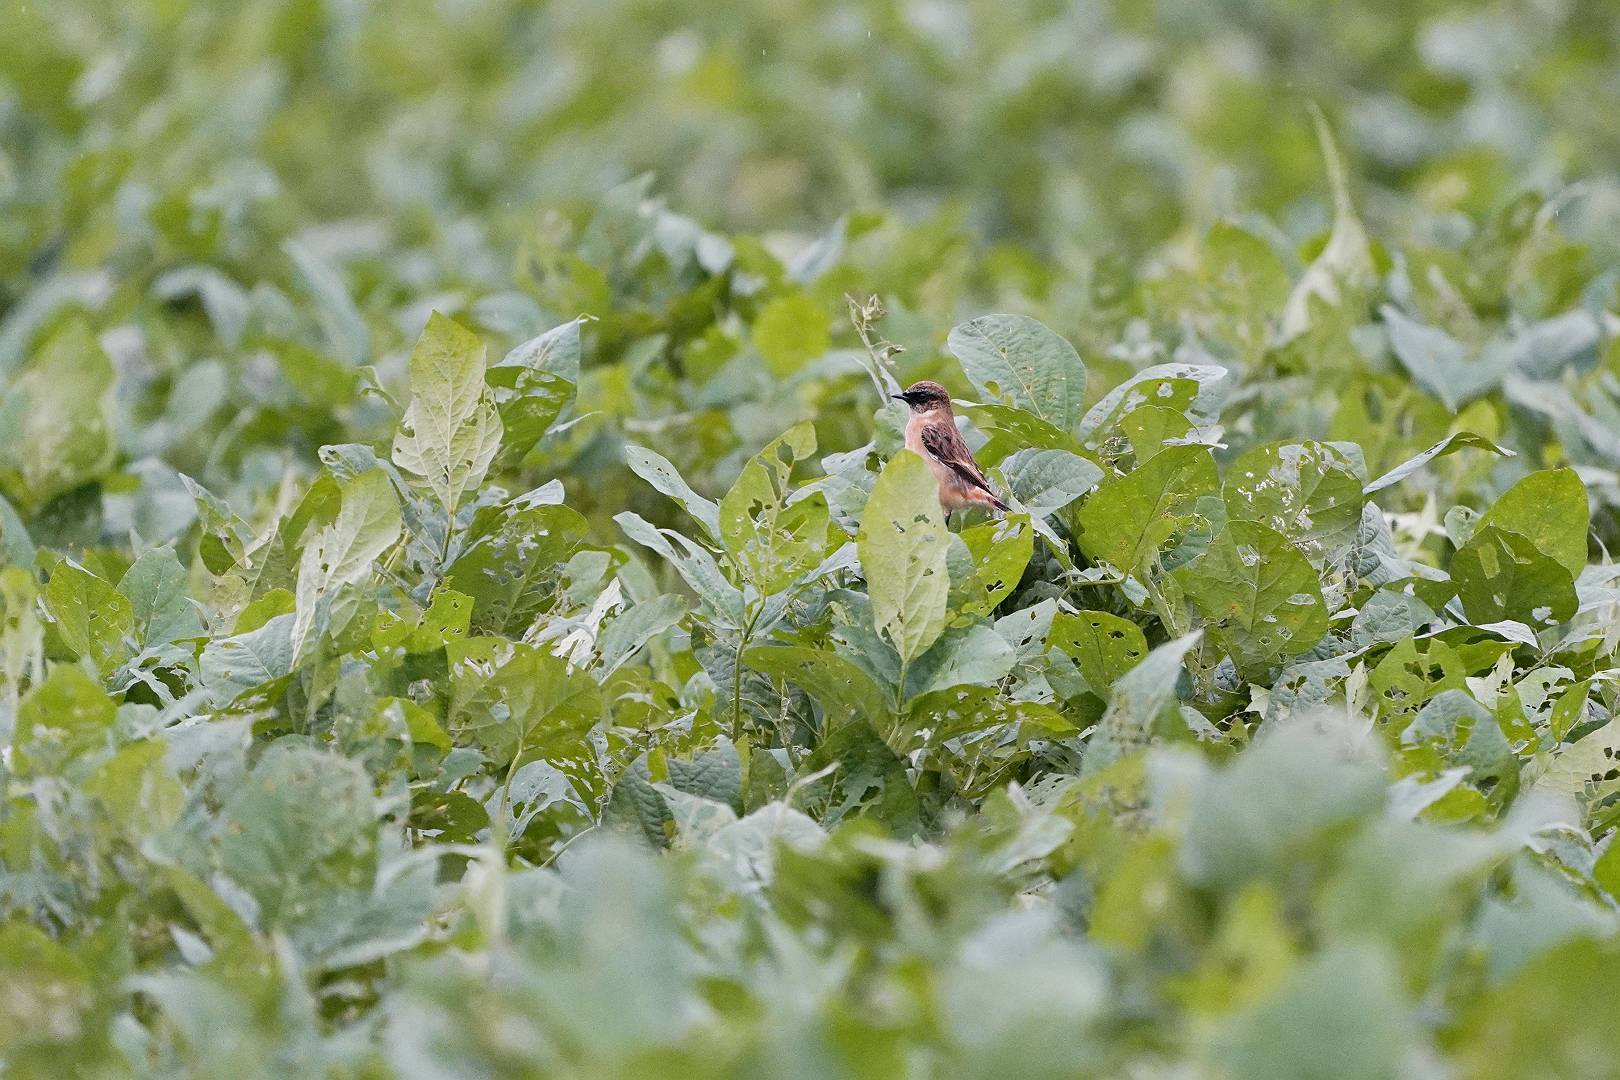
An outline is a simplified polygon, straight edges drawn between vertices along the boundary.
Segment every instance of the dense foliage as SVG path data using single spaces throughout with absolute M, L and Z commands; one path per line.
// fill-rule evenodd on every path
M 1620 536 L 1620 9 L 1602 0 L 1485 3 L 680 2 L 57 0 L 9 5 L 0 45 L 0 1069 L 8 1077 L 1406 1077 L 1609 1077 L 1620 1059 L 1620 574 L 1608 554 Z M 925 464 L 900 448 L 899 386 L 936 377 L 958 394 L 965 433 L 1014 512 L 943 517 Z

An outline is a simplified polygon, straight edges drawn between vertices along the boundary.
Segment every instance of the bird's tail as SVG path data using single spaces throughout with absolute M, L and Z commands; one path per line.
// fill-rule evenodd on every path
M 1011 509 L 1001 498 L 990 492 L 989 497 L 995 509 L 1002 513 L 1010 513 Z

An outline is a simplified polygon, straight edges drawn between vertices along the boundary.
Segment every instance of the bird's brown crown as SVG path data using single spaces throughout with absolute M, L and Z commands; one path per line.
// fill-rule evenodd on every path
M 950 395 L 944 386 L 937 382 L 929 380 L 915 382 L 903 392 L 895 397 L 906 402 L 913 412 L 926 412 L 941 408 L 949 410 L 950 404 Z

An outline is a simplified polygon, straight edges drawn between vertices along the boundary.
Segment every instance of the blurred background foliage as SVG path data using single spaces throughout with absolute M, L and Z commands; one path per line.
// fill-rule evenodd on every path
M 1104 2 L 456 0 L 3 0 L 0 40 L 0 721 L 9 741 L 0 832 L 0 1057 L 6 1076 L 455 1077 L 1605 1077 L 1618 1058 L 1615 656 L 1620 624 L 1608 553 L 1620 539 L 1620 6 L 1609 0 Z M 1181 599 L 1133 595 L 1061 541 L 1010 582 L 994 578 L 997 533 L 968 534 L 994 600 L 950 595 L 957 655 L 923 664 L 928 708 L 993 736 L 944 749 L 829 715 L 886 717 L 841 666 L 910 707 L 846 544 L 898 422 L 875 396 L 867 349 L 982 401 L 946 342 L 953 325 L 989 311 L 1034 315 L 1075 345 L 1089 375 L 1076 414 L 1154 364 L 1185 363 L 1166 408 L 1088 448 L 1121 483 L 1178 437 L 1216 444 L 1223 466 L 1275 440 L 1332 440 L 1331 482 L 1352 491 L 1449 436 L 1468 446 L 1376 489 L 1370 534 L 1312 562 L 1323 642 L 1294 668 L 1191 651 Z M 790 461 L 761 481 L 830 535 L 827 578 L 769 634 L 776 657 L 741 662 L 764 592 L 743 629 L 717 609 L 751 582 L 693 580 L 658 527 L 720 550 L 714 503 L 784 430 Z M 410 352 L 438 310 L 425 342 L 484 371 L 506 433 L 465 493 L 378 471 L 423 382 Z M 1445 589 L 1482 511 L 1524 478 L 1569 466 L 1586 495 L 1506 510 L 1544 582 L 1462 614 Z M 1099 652 L 1047 636 L 1059 601 L 1084 600 L 1125 645 Z M 974 413 L 981 460 L 999 469 L 1035 428 L 1014 408 Z M 536 566 L 533 594 L 500 608 L 479 591 L 511 547 Z M 1059 525 L 1095 476 L 1056 494 Z M 343 527 L 362 559 L 322 554 Z

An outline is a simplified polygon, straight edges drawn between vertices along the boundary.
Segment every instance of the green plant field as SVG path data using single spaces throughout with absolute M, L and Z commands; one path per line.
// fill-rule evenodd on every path
M 1611 0 L 1105 2 L 493 0 L 7 0 L 0 43 L 0 1078 L 530 1078 L 1310 1080 L 1620 1077 L 1620 530 L 1620 7 Z M 967 438 L 1013 511 L 943 515 L 926 464 L 902 448 L 901 386 L 928 377 L 953 391 Z

